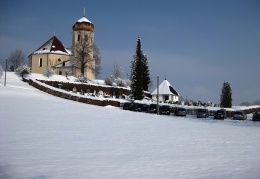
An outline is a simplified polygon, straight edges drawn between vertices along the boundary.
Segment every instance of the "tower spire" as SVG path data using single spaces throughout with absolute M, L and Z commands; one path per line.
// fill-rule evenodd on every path
M 83 13 L 83 17 L 85 17 L 85 8 L 84 6 Z

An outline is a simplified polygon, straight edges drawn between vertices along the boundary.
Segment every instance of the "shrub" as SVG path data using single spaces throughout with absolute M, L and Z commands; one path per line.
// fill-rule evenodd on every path
M 82 74 L 77 76 L 76 77 L 75 81 L 78 82 L 84 83 L 88 83 L 88 79 L 83 75 Z
M 121 79 L 117 79 L 116 82 L 117 86 L 124 87 L 126 87 L 126 85 L 125 81 Z
M 31 70 L 30 72 L 30 67 L 29 67 L 26 65 L 22 65 L 18 67 L 15 71 L 16 73 L 22 77 L 23 80 L 24 78 L 24 76 L 30 74 Z
M 113 85 L 113 79 L 111 77 L 107 77 L 105 80 L 105 84 L 111 86 Z

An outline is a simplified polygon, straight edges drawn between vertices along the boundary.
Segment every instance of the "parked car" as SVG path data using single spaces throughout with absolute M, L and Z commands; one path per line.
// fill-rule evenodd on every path
M 123 110 L 130 110 L 130 109 L 133 104 L 134 103 L 129 102 L 125 102 L 127 103 L 124 103 L 123 108 Z
M 171 107 L 168 105 L 164 105 L 160 107 L 160 114 L 170 115 L 171 111 Z
M 197 112 L 197 118 L 207 118 L 209 115 L 208 109 L 198 109 Z
M 176 107 L 174 114 L 177 116 L 186 116 L 187 113 L 185 108 L 179 107 L 177 109 Z
M 252 117 L 252 120 L 255 121 L 260 121 L 260 111 L 256 111 L 256 113 L 255 111 Z
M 134 109 L 140 104 L 138 103 L 132 103 L 131 107 L 130 105 L 130 110 L 132 111 L 136 110 Z
M 221 110 L 217 110 L 214 115 L 214 119 L 223 119 L 223 120 L 227 117 L 226 110 L 224 109 L 219 109 Z
M 148 106 L 147 104 L 138 104 L 134 106 L 134 111 L 142 112 L 147 110 Z
M 247 118 L 247 116 L 245 112 L 243 111 L 235 111 L 233 117 L 234 120 L 246 120 Z
M 157 113 L 157 104 L 150 104 L 148 108 L 147 107 L 147 112 L 150 113 Z M 159 107 L 160 109 L 160 106 Z

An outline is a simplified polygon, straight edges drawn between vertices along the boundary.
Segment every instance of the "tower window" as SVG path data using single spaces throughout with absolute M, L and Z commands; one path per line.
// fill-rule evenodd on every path
M 39 67 L 42 67 L 42 58 L 40 58 L 39 61 Z
M 80 35 L 78 35 L 78 41 L 80 41 Z

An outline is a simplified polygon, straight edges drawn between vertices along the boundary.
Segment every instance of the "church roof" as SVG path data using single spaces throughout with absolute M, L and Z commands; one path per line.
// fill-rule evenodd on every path
M 70 67 L 74 67 L 75 65 L 69 60 L 62 62 L 56 65 L 55 67 L 57 68 Z
M 162 95 L 174 95 L 179 96 L 179 93 L 173 88 L 169 82 L 165 79 L 159 86 L 159 94 Z M 152 95 L 157 95 L 157 87 L 152 93 Z
M 65 48 L 61 41 L 55 36 L 54 36 L 51 38 L 46 42 L 32 54 L 43 54 L 50 53 L 59 54 L 70 55 L 71 53 L 71 51 Z

